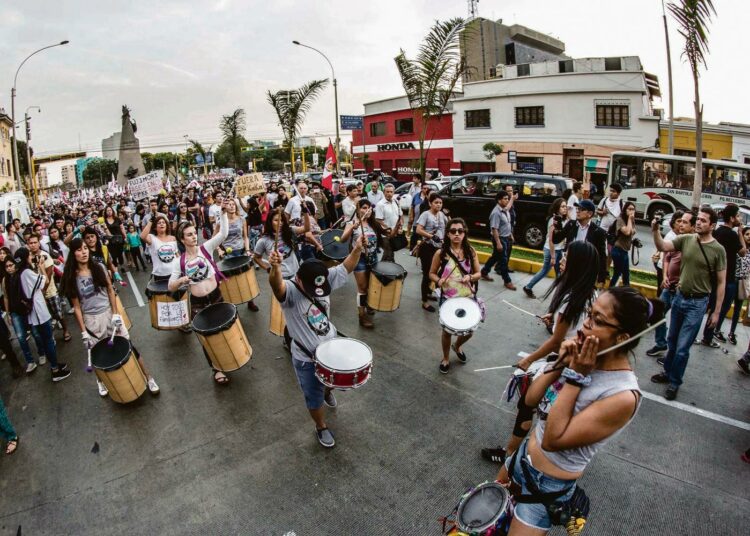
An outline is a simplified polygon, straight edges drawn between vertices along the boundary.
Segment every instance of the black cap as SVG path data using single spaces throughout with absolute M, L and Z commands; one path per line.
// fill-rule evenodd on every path
M 328 277 L 329 271 L 323 262 L 317 259 L 306 259 L 300 266 L 297 272 L 297 275 L 302 284 L 304 290 L 313 298 L 317 298 L 330 295 L 331 289 L 328 281 Z

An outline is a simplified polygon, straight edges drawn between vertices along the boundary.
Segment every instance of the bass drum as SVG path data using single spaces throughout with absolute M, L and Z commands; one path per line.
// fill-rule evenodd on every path
M 194 331 L 213 364 L 214 368 L 223 372 L 230 372 L 238 369 L 245 365 L 252 358 L 252 349 L 238 318 L 236 305 L 224 302 L 210 305 L 195 315 L 192 325 Z
M 376 311 L 383 312 L 392 312 L 399 308 L 403 286 L 403 282 L 407 274 L 406 270 L 400 265 L 394 262 L 382 261 L 376 264 L 371 270 L 369 278 L 367 300 L 368 306 Z
M 236 305 L 244 303 L 254 299 L 260 294 L 260 290 L 255 273 L 252 258 L 248 256 L 239 256 L 226 258 L 218 262 L 217 266 L 227 279 L 221 281 L 220 286 L 223 297 L 229 302 Z
M 341 263 L 349 255 L 349 242 L 342 242 L 341 238 L 343 231 L 339 229 L 332 229 L 322 233 L 320 237 L 320 241 L 323 248 L 317 255 L 319 259 L 323 260 L 328 267 L 331 267 Z
M 97 377 L 106 387 L 112 400 L 122 404 L 131 402 L 139 398 L 145 391 L 147 387 L 147 381 L 133 351 L 129 340 L 120 336 L 114 336 L 111 347 L 109 337 L 99 341 L 91 350 L 91 364 Z

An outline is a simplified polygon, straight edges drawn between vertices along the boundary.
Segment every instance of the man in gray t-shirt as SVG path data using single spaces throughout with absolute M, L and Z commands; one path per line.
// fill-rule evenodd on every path
M 512 290 L 517 290 L 510 277 L 508 267 L 512 233 L 511 217 L 508 208 L 511 204 L 510 194 L 503 189 L 496 196 L 496 205 L 490 215 L 489 223 L 493 247 L 492 255 L 481 270 L 481 278 L 487 281 L 495 281 L 488 274 L 496 264 L 495 272 L 503 278 L 505 288 Z
M 272 251 L 269 256 L 271 267 L 269 280 L 273 293 L 284 311 L 288 330 L 292 342 L 290 346 L 295 373 L 304 395 L 307 408 L 316 425 L 316 435 L 321 445 L 328 448 L 332 447 L 336 444 L 333 435 L 326 425 L 323 404 L 336 408 L 336 401 L 331 389 L 324 386 L 315 374 L 314 354 L 319 344 L 336 337 L 337 331 L 330 318 L 330 301 L 329 296 L 332 291 L 346 284 L 348 274 L 352 272 L 358 263 L 364 244 L 364 238 L 354 242 L 352 250 L 341 265 L 329 270 L 319 259 L 308 259 L 300 265 L 293 280 L 284 280 L 282 276 L 282 255 L 276 251 Z

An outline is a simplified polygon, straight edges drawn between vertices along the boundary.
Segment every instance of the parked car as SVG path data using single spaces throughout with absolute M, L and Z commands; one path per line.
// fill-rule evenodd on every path
M 400 185 L 396 188 L 394 192 L 395 197 L 404 214 L 407 214 L 411 205 L 412 197 L 408 192 L 412 184 L 411 182 Z M 425 181 L 430 187 L 432 192 L 436 192 L 443 188 L 445 184 L 438 181 Z
M 496 194 L 507 185 L 511 185 L 519 197 L 514 201 L 517 217 L 515 236 L 517 242 L 532 248 L 541 249 L 544 241 L 548 209 L 555 199 L 561 196 L 567 188 L 572 188 L 572 180 L 561 176 L 514 173 L 485 172 L 468 174 L 454 181 L 440 191 L 444 201 L 444 207 L 452 217 L 461 217 L 466 221 L 470 234 L 485 239 L 489 237 L 489 215 L 496 204 L 495 199 Z

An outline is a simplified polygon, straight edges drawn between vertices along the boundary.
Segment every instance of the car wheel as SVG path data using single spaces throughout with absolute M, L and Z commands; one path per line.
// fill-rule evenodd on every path
M 540 249 L 543 247 L 544 239 L 544 230 L 541 224 L 532 222 L 526 225 L 523 232 L 523 238 L 526 245 L 531 248 Z

